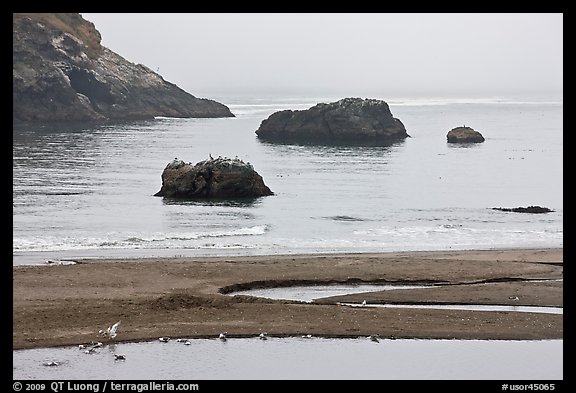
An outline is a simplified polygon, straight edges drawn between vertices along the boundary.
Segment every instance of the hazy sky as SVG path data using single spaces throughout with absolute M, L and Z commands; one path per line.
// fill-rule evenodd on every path
M 224 93 L 282 92 L 319 94 L 340 93 L 350 96 L 373 92 L 398 95 L 488 94 L 493 95 L 532 92 L 563 91 L 563 13 L 448 14 L 326 13 L 207 13 L 172 14 L 168 13 L 120 14 L 82 13 L 84 18 L 94 23 L 102 36 L 102 44 L 134 63 L 141 63 L 158 72 L 167 80 L 198 96 Z

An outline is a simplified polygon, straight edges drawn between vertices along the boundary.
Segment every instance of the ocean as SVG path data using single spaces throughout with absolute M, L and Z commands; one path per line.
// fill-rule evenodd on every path
M 223 94 L 212 98 L 229 106 L 236 118 L 210 119 L 157 118 L 152 120 L 110 123 L 27 124 L 13 126 L 13 265 L 44 263 L 48 259 L 284 254 L 563 247 L 563 101 L 561 96 L 443 97 L 388 97 L 382 94 L 363 97 L 386 100 L 393 115 L 403 121 L 410 138 L 386 147 L 294 145 L 259 142 L 255 133 L 262 121 L 277 110 L 306 109 L 318 103 L 337 101 L 345 96 L 241 95 Z M 161 175 L 165 166 L 176 157 L 192 164 L 210 157 L 237 157 L 252 164 L 275 195 L 249 200 L 172 200 L 153 196 L 161 187 Z M 486 140 L 479 144 L 455 145 L 446 143 L 447 131 L 464 124 L 482 133 Z M 497 211 L 493 207 L 515 207 L 540 205 L 554 210 L 544 215 Z

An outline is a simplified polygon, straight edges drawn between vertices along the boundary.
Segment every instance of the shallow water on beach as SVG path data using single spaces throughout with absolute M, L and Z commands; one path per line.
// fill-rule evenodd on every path
M 245 295 L 272 299 L 293 300 L 298 301 L 311 302 L 316 299 L 327 297 L 359 293 L 389 290 L 411 289 L 424 288 L 434 288 L 434 286 L 420 285 L 393 285 L 371 284 L 332 284 L 328 285 L 318 285 L 296 286 L 265 288 L 257 288 L 246 290 L 230 292 L 229 295 Z
M 282 145 L 259 142 L 254 132 L 263 120 L 280 109 L 306 109 L 320 102 L 333 102 L 343 97 L 290 97 L 274 96 L 211 97 L 228 105 L 236 117 L 223 119 L 160 119 L 112 124 L 22 125 L 13 128 L 13 264 L 43 263 L 47 259 L 93 257 L 130 257 L 273 254 L 563 247 L 563 98 L 521 97 L 497 97 L 429 99 L 372 96 L 387 101 L 394 116 L 403 121 L 411 138 L 391 146 L 370 147 Z M 160 189 L 162 169 L 175 157 L 194 163 L 206 159 L 208 155 L 238 158 L 250 162 L 276 195 L 252 200 L 220 201 L 175 201 L 152 196 Z M 446 132 L 464 123 L 480 131 L 487 140 L 481 144 L 456 146 L 446 143 Z M 541 205 L 555 210 L 547 214 L 527 214 L 496 211 L 491 207 L 514 207 Z
M 355 285 L 333 284 L 329 285 L 292 286 L 288 287 L 259 288 L 228 293 L 232 296 L 239 295 L 243 295 L 259 297 L 271 299 L 310 302 L 327 297 L 361 293 L 365 293 L 389 290 L 414 289 L 432 289 L 438 287 L 427 285 L 398 285 L 365 284 Z M 434 309 L 445 309 L 479 311 L 494 311 L 527 312 L 559 314 L 563 314 L 563 307 L 557 307 L 525 306 L 513 305 L 460 304 L 373 304 L 367 303 L 365 307 L 411 308 Z M 362 304 L 341 302 L 338 304 L 354 307 L 363 307 Z
M 13 379 L 46 379 L 50 380 L 69 379 L 145 379 L 206 380 L 223 379 L 271 380 L 278 379 L 301 380 L 367 379 L 382 380 L 480 380 L 500 379 L 509 380 L 563 380 L 563 340 L 518 341 L 380 339 L 376 343 L 365 337 L 353 339 L 303 338 L 280 338 L 270 337 L 266 341 L 255 338 L 230 338 L 225 342 L 216 339 L 194 339 L 189 346 L 172 339 L 168 344 L 159 342 L 123 343 L 101 347 L 96 353 L 87 354 L 75 347 L 21 350 L 13 352 Z M 115 360 L 114 354 L 126 354 L 126 360 Z M 54 361 L 59 362 L 59 366 L 47 366 L 43 364 Z

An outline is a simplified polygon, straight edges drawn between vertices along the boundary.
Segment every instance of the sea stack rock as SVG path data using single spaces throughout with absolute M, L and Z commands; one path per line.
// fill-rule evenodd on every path
M 162 174 L 162 188 L 155 196 L 192 199 L 199 198 L 249 198 L 273 195 L 272 191 L 265 185 L 262 178 L 254 169 L 252 165 L 237 158 L 233 159 L 219 157 L 215 159 L 209 159 L 193 165 L 176 158 L 166 166 Z
M 320 103 L 306 110 L 287 110 L 276 112 L 263 121 L 256 132 L 258 138 L 264 141 L 287 143 L 354 144 L 389 144 L 409 137 L 404 126 L 400 120 L 393 117 L 386 102 L 374 99 L 350 98 L 345 98 L 336 102 L 330 103 Z
M 454 128 L 448 132 L 447 137 L 447 143 L 480 143 L 485 141 L 485 139 L 480 132 L 476 131 L 470 127 L 463 126 Z
M 156 116 L 191 118 L 234 117 L 228 107 L 215 101 L 195 97 L 167 81 L 144 65 L 132 63 L 100 44 L 101 36 L 93 24 L 76 13 L 13 13 L 13 120 L 17 122 L 26 121 L 41 121 L 150 119 Z

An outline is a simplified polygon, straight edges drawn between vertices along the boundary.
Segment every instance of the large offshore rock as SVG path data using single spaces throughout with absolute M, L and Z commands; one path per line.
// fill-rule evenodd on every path
M 143 65 L 132 63 L 100 44 L 101 36 L 92 23 L 83 19 L 79 13 L 14 13 L 13 18 L 13 121 L 44 121 L 142 119 L 152 118 L 156 116 L 179 117 L 234 117 L 227 106 L 212 100 L 198 98 L 186 92 Z
M 272 191 L 265 185 L 261 176 L 256 172 L 251 164 L 238 159 L 220 158 L 201 161 L 194 165 L 175 159 L 166 166 L 162 174 L 162 188 L 155 196 L 192 199 L 197 198 L 233 198 L 256 197 L 273 195 Z
M 327 104 L 323 103 L 318 104 L 306 110 L 287 110 L 276 112 L 263 121 L 256 132 L 258 138 L 265 141 L 291 143 L 297 143 L 302 142 L 351 144 L 378 143 L 388 144 L 409 137 L 404 126 L 400 120 L 393 117 L 386 102 L 374 99 L 350 98 L 345 98 L 335 102 Z

